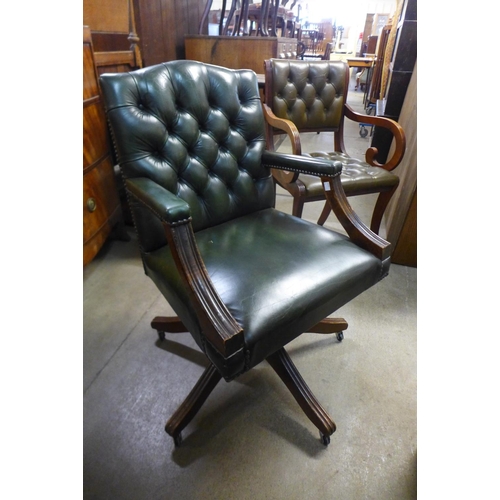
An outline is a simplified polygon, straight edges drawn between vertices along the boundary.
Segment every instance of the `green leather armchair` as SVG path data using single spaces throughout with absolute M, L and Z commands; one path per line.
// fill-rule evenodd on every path
M 267 119 L 267 140 L 269 149 L 274 151 L 274 136 L 287 133 L 291 141 L 293 153 L 342 162 L 342 185 L 347 196 L 379 193 L 370 224 L 371 230 L 378 234 L 384 212 L 399 184 L 399 177 L 392 172 L 402 160 L 406 147 L 404 131 L 398 123 L 388 118 L 364 115 L 355 112 L 346 102 L 349 83 L 349 69 L 346 63 L 339 61 L 285 61 L 277 59 L 265 60 L 265 111 Z M 345 118 L 361 123 L 365 123 L 389 129 L 396 141 L 393 155 L 384 163 L 377 162 L 377 149 L 373 147 L 368 148 L 363 159 L 352 158 L 345 149 L 343 134 Z M 325 200 L 323 185 L 318 177 L 292 171 L 272 170 L 276 182 L 294 197 L 292 214 L 301 217 L 305 202 Z M 300 132 L 333 132 L 333 149 L 327 152 L 302 152 Z M 330 204 L 326 203 L 317 224 L 323 225 L 331 211 Z
M 108 119 L 140 247 L 145 272 L 154 282 L 178 316 L 153 318 L 152 326 L 163 340 L 166 333 L 189 332 L 210 361 L 209 366 L 184 402 L 165 425 L 177 445 L 181 444 L 181 434 L 221 378 L 230 381 L 266 359 L 285 383 L 303 410 L 320 432 L 323 443 L 328 444 L 335 425 L 303 380 L 283 347 L 304 332 L 335 333 L 340 341 L 347 324 L 342 318 L 328 318 L 333 312 L 387 275 L 390 263 L 390 245 L 361 224 L 347 202 L 340 184 L 341 163 L 266 151 L 264 117 L 255 73 L 248 70 L 232 70 L 192 61 L 174 61 L 127 73 L 103 75 L 100 80 Z M 282 169 L 319 176 L 334 210 L 343 222 L 349 237 L 276 210 L 274 184 L 270 169 Z

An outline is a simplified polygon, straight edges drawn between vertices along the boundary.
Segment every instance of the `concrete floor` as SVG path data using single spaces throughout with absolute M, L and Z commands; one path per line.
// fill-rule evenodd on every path
M 327 448 L 320 443 L 318 433 L 280 380 L 265 362 L 231 383 L 221 382 L 183 433 L 184 443 L 178 449 L 164 430 L 165 422 L 189 392 L 208 363 L 188 334 L 167 335 L 167 340 L 160 344 L 149 323 L 154 316 L 174 313 L 144 272 L 133 232 L 130 228 L 131 242 L 109 240 L 98 256 L 84 270 L 84 380 L 83 471 L 85 499 L 136 500 L 148 499 L 225 500 L 287 499 L 398 500 L 415 499 L 417 487 L 416 358 L 416 269 L 392 264 L 390 276 L 335 313 L 350 322 L 342 344 L 334 336 L 305 334 L 288 345 L 288 352 L 313 391 L 338 425 Z M 347 150 L 354 156 L 369 146 L 370 138 L 360 138 L 358 125 L 353 125 L 346 133 Z M 371 195 L 349 199 L 364 221 L 368 222 L 375 198 Z M 332 136 L 311 134 L 305 139 L 304 150 L 328 149 Z M 304 218 L 315 222 L 323 206 L 322 202 L 305 204 Z M 291 213 L 291 198 L 281 189 L 277 196 L 277 207 Z M 351 89 L 347 102 L 362 112 L 362 94 Z M 326 225 L 339 228 L 332 215 Z

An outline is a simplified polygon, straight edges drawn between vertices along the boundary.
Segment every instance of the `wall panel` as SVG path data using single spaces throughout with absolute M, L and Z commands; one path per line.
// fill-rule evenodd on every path
M 171 60 L 185 59 L 184 35 L 189 34 L 197 34 L 199 25 L 205 4 L 205 0 L 134 0 L 136 24 L 138 35 L 141 39 L 140 44 L 144 66 L 148 66 Z

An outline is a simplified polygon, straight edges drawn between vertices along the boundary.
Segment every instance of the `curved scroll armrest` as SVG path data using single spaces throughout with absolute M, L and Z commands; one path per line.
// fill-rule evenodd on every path
M 263 104 L 264 115 L 267 122 L 271 126 L 287 133 L 292 145 L 292 153 L 296 155 L 301 155 L 301 145 L 299 132 L 296 126 L 292 121 L 280 118 L 276 116 L 268 105 Z M 267 138 L 268 148 L 273 151 L 274 149 L 274 144 L 272 131 L 270 131 Z
M 391 244 L 372 231 L 361 220 L 351 207 L 343 189 L 340 177 L 339 176 L 331 178 L 322 177 L 322 181 L 326 197 L 335 214 L 352 241 L 359 246 L 368 251 L 378 258 L 383 261 L 389 259 L 391 255 Z
M 296 173 L 300 173 L 322 177 L 332 178 L 340 175 L 342 170 L 342 163 L 339 161 L 335 161 L 319 158 L 307 157 L 290 154 L 286 154 L 269 151 L 264 151 L 262 158 L 262 164 L 267 167 L 289 171 Z
M 210 279 L 197 245 L 191 222 L 189 204 L 150 179 L 145 178 L 127 179 L 126 184 L 129 193 L 151 210 L 163 223 L 168 243 L 177 266 L 178 271 L 188 291 L 196 313 L 199 323 L 206 338 L 221 355 L 226 359 L 244 347 L 242 327 L 238 324 L 222 301 Z
M 181 223 L 190 218 L 190 209 L 189 204 L 152 180 L 148 178 L 135 178 L 125 180 L 126 187 L 130 194 L 156 214 L 159 219 L 172 225 L 173 224 Z
M 377 148 L 371 147 L 366 150 L 366 161 L 371 165 L 381 167 L 389 171 L 393 170 L 401 161 L 404 155 L 406 147 L 406 140 L 403 128 L 395 121 L 385 117 L 365 115 L 355 112 L 348 104 L 344 104 L 346 117 L 356 122 L 379 126 L 390 130 L 394 137 L 395 143 L 395 150 L 390 160 L 383 164 L 378 163 L 376 160 L 376 156 L 378 152 Z

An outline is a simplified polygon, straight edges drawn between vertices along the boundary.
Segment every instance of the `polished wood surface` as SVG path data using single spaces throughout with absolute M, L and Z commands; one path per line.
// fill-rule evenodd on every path
M 396 264 L 412 267 L 417 267 L 417 190 L 415 190 L 409 207 L 406 213 L 392 257 L 392 262 Z
M 182 280 L 190 292 L 192 305 L 200 325 L 207 339 L 218 352 L 226 359 L 244 347 L 243 329 L 234 318 L 218 294 L 209 276 L 198 248 L 190 218 L 173 226 L 163 223 L 168 242 Z
M 110 145 L 108 140 L 106 120 L 101 100 L 97 79 L 97 74 L 94 62 L 90 31 L 89 27 L 84 27 L 83 32 L 83 265 L 87 264 L 93 259 L 109 236 L 114 226 L 121 221 L 121 210 L 114 176 Z
M 218 384 L 222 377 L 213 365 L 209 365 L 204 372 L 196 384 L 183 402 L 174 413 L 167 422 L 165 426 L 165 430 L 174 440 L 175 445 L 178 447 L 182 442 L 182 431 L 194 417 L 201 408 L 208 397 Z
M 83 5 L 83 24 L 89 27 L 91 31 L 96 31 L 114 33 L 128 33 L 129 29 L 129 0 L 84 0 Z
M 375 62 L 375 58 L 367 57 L 350 57 L 346 59 L 347 62 L 349 67 L 365 68 L 369 68 L 373 66 Z
M 191 35 L 185 37 L 186 59 L 199 61 L 235 69 L 250 69 L 259 74 L 264 74 L 264 59 L 277 58 L 281 54 L 296 52 L 297 48 L 297 39 L 273 37 L 243 37 L 221 36 Z
M 281 348 L 275 353 L 266 359 L 277 374 L 285 384 L 301 408 L 309 419 L 320 431 L 322 437 L 326 438 L 335 432 L 336 426 L 334 422 L 307 385 L 289 356 L 285 349 Z
M 141 40 L 141 51 L 143 58 L 143 65 L 148 66 L 178 59 L 186 59 L 184 37 L 188 34 L 198 34 L 199 25 L 205 5 L 201 0 L 134 0 L 138 36 Z

